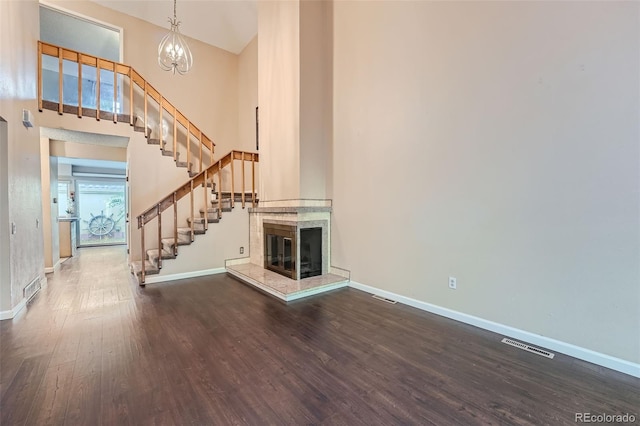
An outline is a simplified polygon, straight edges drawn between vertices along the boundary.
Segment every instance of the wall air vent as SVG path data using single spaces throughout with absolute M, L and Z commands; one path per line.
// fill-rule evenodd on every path
M 545 350 L 523 343 L 507 338 L 503 338 L 501 342 L 511 346 L 513 346 L 523 350 L 543 356 L 550 359 L 553 359 L 555 355 Z
M 40 279 L 37 277 L 29 283 L 23 290 L 23 297 L 29 302 L 41 288 L 41 286 Z
M 397 301 L 390 299 L 377 295 L 373 295 L 372 297 L 378 300 L 379 300 L 392 304 L 396 304 L 397 302 Z

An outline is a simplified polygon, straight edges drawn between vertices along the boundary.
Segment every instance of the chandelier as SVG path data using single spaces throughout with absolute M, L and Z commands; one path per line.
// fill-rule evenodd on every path
M 171 28 L 169 32 L 162 39 L 158 47 L 158 63 L 161 69 L 167 71 L 171 71 L 175 74 L 176 72 L 182 75 L 186 74 L 191 68 L 193 64 L 193 56 L 184 38 L 180 33 L 179 29 L 180 23 L 176 17 L 176 0 L 174 0 L 174 10 L 173 19 L 168 18 Z

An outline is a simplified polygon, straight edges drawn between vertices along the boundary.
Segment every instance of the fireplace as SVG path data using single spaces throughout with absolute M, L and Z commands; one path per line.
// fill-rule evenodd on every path
M 238 279 L 282 300 L 287 302 L 343 287 L 348 285 L 349 275 L 348 271 L 331 266 L 331 200 L 296 199 L 298 200 L 286 200 L 260 201 L 260 207 L 249 208 L 250 244 L 250 258 L 230 259 L 225 262 L 227 272 Z
M 323 255 L 324 251 L 323 242 L 323 228 L 318 222 L 300 222 L 293 224 L 281 222 L 275 223 L 265 221 L 263 225 L 264 239 L 264 268 L 278 273 L 294 280 L 323 275 Z

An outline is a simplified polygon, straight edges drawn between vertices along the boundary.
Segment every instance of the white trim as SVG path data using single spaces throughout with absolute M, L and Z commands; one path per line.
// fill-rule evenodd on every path
M 356 282 L 350 281 L 350 287 L 366 292 L 379 295 L 419 309 L 471 325 L 557 352 L 640 378 L 640 364 L 618 358 L 588 349 L 540 335 L 477 317 L 425 302 Z
M 183 279 L 198 277 L 217 274 L 224 273 L 227 271 L 223 266 L 222 268 L 216 268 L 197 271 L 193 271 L 184 273 L 179 273 L 167 275 L 146 275 L 144 284 L 151 284 Z
M 4 311 L 0 311 L 0 320 L 5 320 L 12 319 L 26 306 L 27 300 L 23 298 L 15 307 L 10 310 Z

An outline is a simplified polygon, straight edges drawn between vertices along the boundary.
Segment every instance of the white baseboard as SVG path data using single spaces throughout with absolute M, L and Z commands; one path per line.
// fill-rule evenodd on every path
M 633 376 L 640 378 L 640 364 L 618 358 L 547 337 L 456 311 L 404 296 L 356 282 L 351 281 L 349 286 L 356 289 L 385 297 L 416 308 L 471 325 L 535 345 L 561 353 Z
M 226 268 L 222 267 L 223 268 L 216 268 L 197 271 L 192 271 L 184 273 L 171 274 L 167 275 L 147 275 L 145 278 L 145 284 L 149 284 L 158 283 L 177 280 L 198 277 L 217 274 L 224 273 L 226 272 Z
M 23 298 L 13 309 L 4 311 L 0 311 L 0 320 L 5 320 L 12 319 L 26 306 L 27 300 Z

